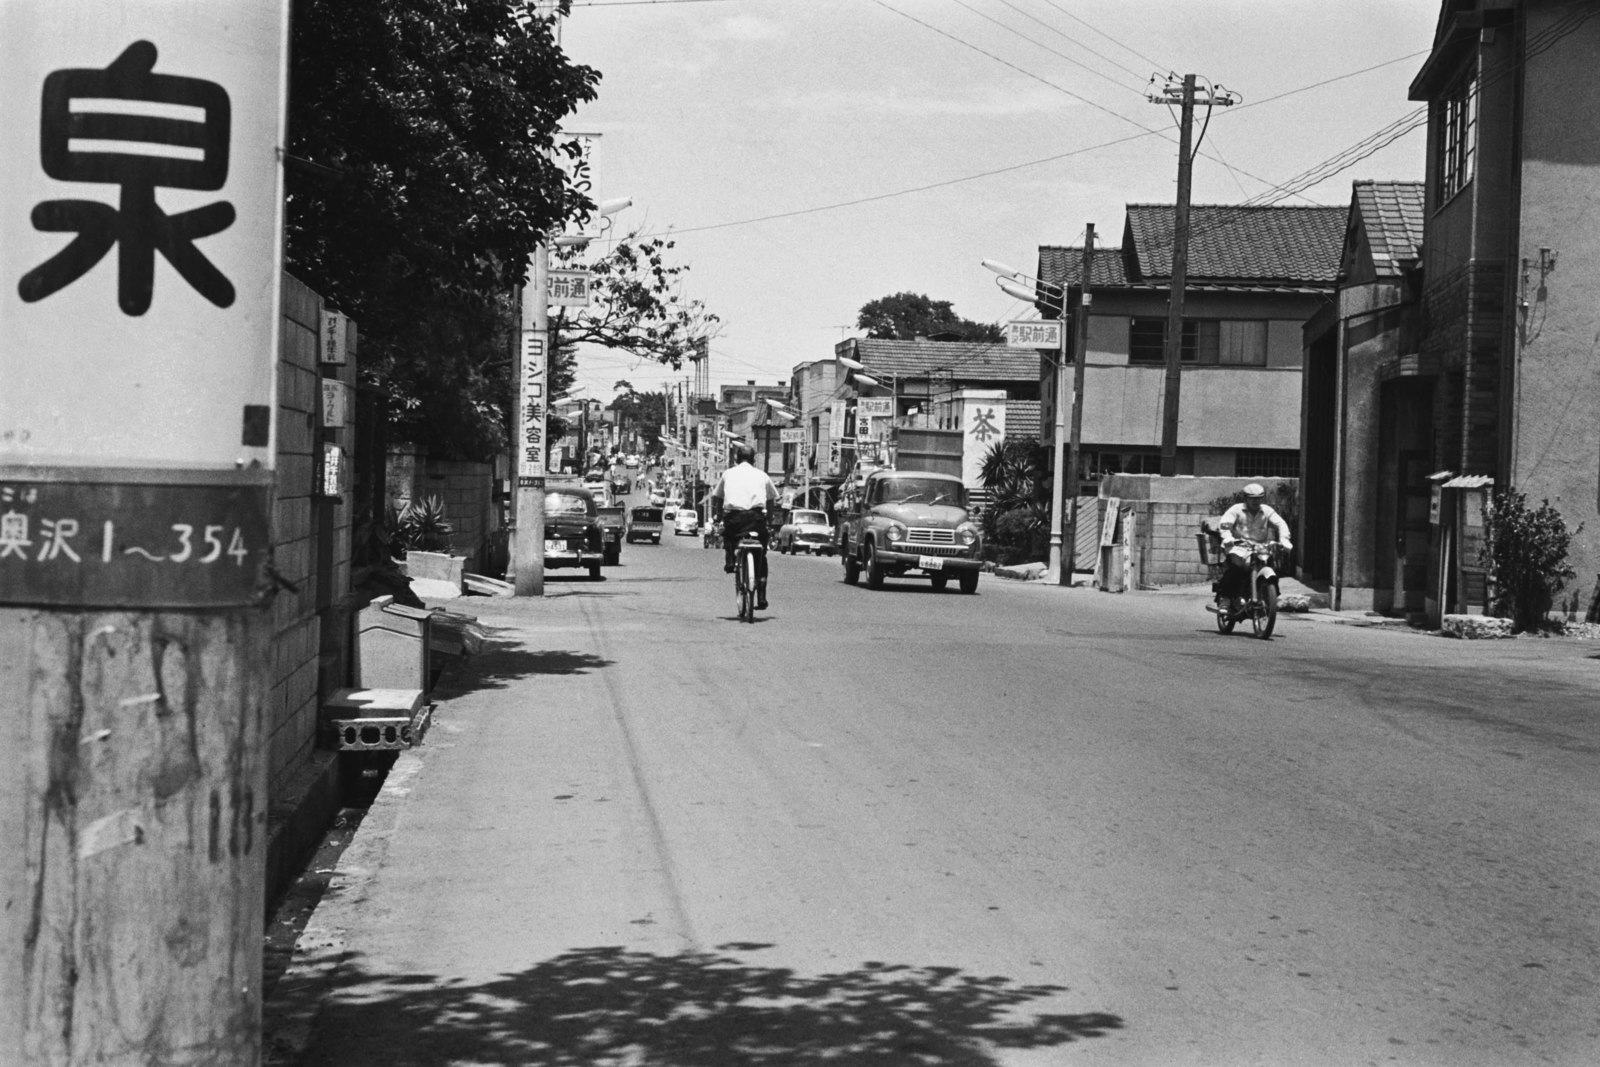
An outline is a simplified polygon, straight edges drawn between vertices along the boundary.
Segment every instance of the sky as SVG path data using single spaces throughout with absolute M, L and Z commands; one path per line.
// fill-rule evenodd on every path
M 596 198 L 632 197 L 615 227 L 673 239 L 672 261 L 688 266 L 681 298 L 700 301 L 722 320 L 710 346 L 710 383 L 783 383 L 798 363 L 828 358 L 870 300 L 907 290 L 950 302 L 959 316 L 988 323 L 1036 317 L 1032 308 L 1003 294 L 979 261 L 992 258 L 1033 274 L 1040 244 L 1078 246 L 1091 222 L 1100 248 L 1119 246 L 1126 204 L 1176 202 L 1178 112 L 1146 96 L 1187 74 L 1241 102 L 1211 110 L 1192 173 L 1192 204 L 1234 204 L 1291 191 L 1281 204 L 1348 205 L 1354 179 L 1422 180 L 1425 130 L 1403 123 L 1420 107 L 1406 93 L 1431 44 L 1439 0 L 667 0 L 576 0 L 560 32 L 569 58 L 600 71 L 599 96 L 563 124 L 569 131 L 601 134 L 594 165 Z M 659 390 L 690 375 L 626 353 L 586 346 L 580 353 L 578 380 L 588 396 L 610 401 L 619 379 L 642 391 Z M 1338 163 L 1392 138 L 1391 142 L 1342 170 Z

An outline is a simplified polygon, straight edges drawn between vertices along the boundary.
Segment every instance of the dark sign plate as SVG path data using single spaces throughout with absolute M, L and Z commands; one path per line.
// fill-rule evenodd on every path
M 35 480 L 0 471 L 0 605 L 97 608 L 212 608 L 255 605 L 263 599 L 263 573 L 270 545 L 270 485 L 257 476 L 229 484 L 194 483 L 181 475 L 173 485 L 157 481 Z

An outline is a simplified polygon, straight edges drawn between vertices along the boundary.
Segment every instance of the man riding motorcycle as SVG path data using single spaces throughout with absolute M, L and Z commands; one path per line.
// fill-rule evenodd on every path
M 1222 516 L 1219 526 L 1227 567 L 1217 591 L 1221 595 L 1233 598 L 1241 597 L 1248 588 L 1252 543 L 1269 543 L 1275 539 L 1286 552 L 1292 549 L 1288 524 L 1274 508 L 1264 503 L 1265 489 L 1258 483 L 1250 483 L 1242 489 L 1245 499 L 1229 508 Z

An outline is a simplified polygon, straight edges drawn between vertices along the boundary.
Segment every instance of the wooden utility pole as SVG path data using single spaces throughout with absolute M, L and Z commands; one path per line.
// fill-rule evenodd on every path
M 1066 537 L 1066 549 L 1061 584 L 1071 586 L 1076 563 L 1076 548 L 1079 513 L 1079 470 L 1088 322 L 1088 316 L 1091 302 L 1090 287 L 1095 240 L 1095 226 L 1088 222 L 1083 253 L 1078 302 L 1072 319 L 1074 363 L 1074 378 L 1069 445 L 1067 463 L 1068 490 L 1071 494 L 1071 505 Z M 1057 372 L 1064 375 L 1063 367 Z
M 1192 162 L 1198 146 L 1193 145 L 1193 125 L 1196 102 L 1196 74 L 1184 75 L 1181 90 L 1169 83 L 1162 94 L 1151 96 L 1151 102 L 1180 105 L 1180 138 L 1168 315 L 1163 348 L 1165 368 L 1160 465 L 1160 475 L 1168 477 L 1177 475 L 1177 452 L 1180 409 L 1183 317 L 1191 226 L 1190 211 Z M 1239 98 L 1222 87 L 1207 85 L 1205 99 L 1198 101 L 1209 109 L 1216 106 L 1232 106 Z
M 1192 155 L 1191 148 L 1196 76 L 1189 74 L 1184 76 L 1181 103 L 1179 160 L 1171 271 L 1171 285 L 1166 332 L 1164 342 L 1165 375 L 1160 470 L 1161 476 L 1169 477 L 1177 475 L 1177 450 L 1180 404 L 1183 308 L 1188 256 Z

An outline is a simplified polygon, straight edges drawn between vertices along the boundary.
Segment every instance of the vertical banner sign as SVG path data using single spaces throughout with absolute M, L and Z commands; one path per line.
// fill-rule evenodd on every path
M 545 412 L 546 339 L 540 332 L 525 329 L 522 334 L 522 348 L 520 372 L 520 407 L 522 422 L 519 441 L 520 455 L 518 488 L 543 489 L 545 482 Z
M 288 8 L 286 0 L 217 0 L 204 6 L 175 3 L 109 3 L 104 0 L 3 0 L 0 4 L 0 92 L 8 113 L 0 128 L 0 605 L 166 608 L 238 607 L 261 601 L 274 456 L 282 195 L 277 150 L 282 143 Z
M 962 480 L 969 486 L 981 486 L 983 482 L 981 471 L 983 460 L 993 448 L 1004 440 L 1006 433 L 1006 402 L 1003 393 L 992 399 L 968 396 L 963 399 L 962 431 L 964 436 Z

